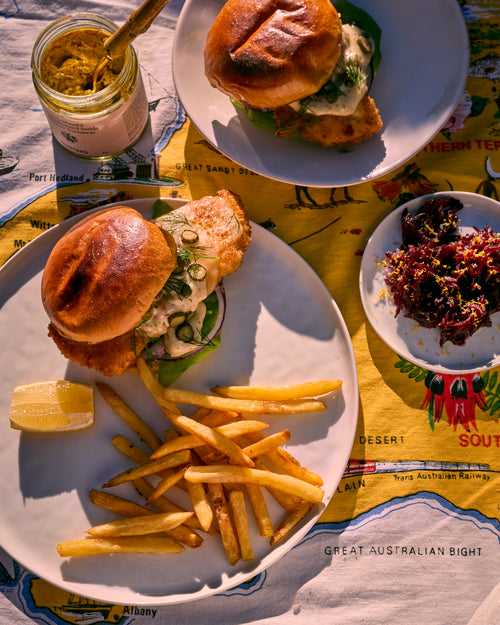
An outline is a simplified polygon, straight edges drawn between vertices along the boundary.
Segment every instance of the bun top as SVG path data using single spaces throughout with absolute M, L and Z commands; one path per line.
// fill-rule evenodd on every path
M 126 333 L 138 325 L 177 264 L 176 247 L 172 237 L 144 218 L 136 211 L 127 207 L 118 207 L 97 212 L 83 219 L 63 236 L 55 245 L 47 261 L 42 277 L 42 302 L 52 324 L 63 337 L 79 342 L 93 344 L 112 339 Z
M 342 25 L 339 15 L 329 0 L 228 0 L 216 18 L 209 31 L 204 52 L 205 74 L 212 85 L 250 108 L 263 109 L 275 109 L 315 93 L 326 83 L 339 59 L 342 37 Z

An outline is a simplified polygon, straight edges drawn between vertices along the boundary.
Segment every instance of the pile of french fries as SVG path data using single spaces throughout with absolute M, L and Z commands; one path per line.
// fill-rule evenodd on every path
M 259 535 L 274 545 L 291 531 L 324 497 L 322 477 L 305 468 L 281 446 L 291 438 L 288 429 L 266 436 L 263 432 L 269 425 L 261 416 L 323 411 L 327 406 L 316 397 L 338 390 L 341 380 L 326 380 L 279 387 L 216 386 L 209 395 L 162 387 L 145 361 L 138 358 L 137 366 L 140 377 L 171 424 L 160 437 L 107 383 L 97 382 L 96 386 L 104 399 L 148 448 L 148 451 L 119 434 L 112 439 L 112 445 L 135 463 L 132 467 L 112 477 L 99 489 L 90 490 L 90 501 L 124 518 L 89 528 L 85 538 L 62 542 L 56 548 L 62 557 L 118 553 L 176 553 L 203 545 L 203 532 L 219 537 L 230 564 L 253 559 L 254 555 L 250 539 L 248 506 L 254 518 Z M 112 494 L 106 490 L 123 483 L 132 483 L 144 504 Z M 270 518 L 264 489 L 280 504 L 284 512 L 275 527 Z M 174 487 L 183 489 L 187 494 L 191 509 L 183 509 L 165 495 Z M 190 417 L 183 415 L 177 404 L 197 407 Z

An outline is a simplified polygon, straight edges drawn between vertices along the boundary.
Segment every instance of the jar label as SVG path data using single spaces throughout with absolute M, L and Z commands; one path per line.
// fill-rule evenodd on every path
M 89 158 L 112 157 L 127 150 L 140 138 L 148 120 L 148 103 L 141 75 L 139 72 L 136 86 L 130 97 L 120 106 L 111 112 L 97 115 L 72 115 L 63 111 L 55 112 L 42 101 L 41 103 L 53 134 L 58 143 L 75 155 Z

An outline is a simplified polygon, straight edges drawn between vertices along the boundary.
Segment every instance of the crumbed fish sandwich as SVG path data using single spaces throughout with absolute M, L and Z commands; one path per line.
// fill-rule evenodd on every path
M 119 375 L 135 367 L 136 358 L 142 356 L 157 367 L 162 384 L 167 385 L 185 370 L 216 347 L 220 338 L 219 332 L 224 316 L 225 299 L 221 280 L 239 268 L 251 237 L 250 225 L 239 197 L 230 191 L 221 189 L 216 196 L 207 196 L 174 209 L 160 200 L 160 214 L 150 221 L 133 208 L 124 206 L 98 211 L 81 220 L 58 241 L 50 253 L 42 277 L 42 302 L 49 318 L 49 334 L 65 357 L 79 364 L 96 370 L 108 376 Z
M 271 130 L 279 137 L 297 136 L 327 146 L 343 146 L 355 144 L 376 134 L 383 127 L 381 117 L 369 90 L 380 60 L 380 29 L 368 14 L 345 0 L 333 3 L 329 0 L 227 0 L 208 32 L 204 54 L 205 73 L 210 83 L 245 109 L 250 119 L 257 125 Z

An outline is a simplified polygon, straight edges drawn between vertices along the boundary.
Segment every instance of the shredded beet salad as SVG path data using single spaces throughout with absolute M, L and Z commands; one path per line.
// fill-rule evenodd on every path
M 400 248 L 386 254 L 385 265 L 388 272 L 385 279 L 396 306 L 396 318 L 402 310 L 406 317 L 413 319 L 423 326 L 440 329 L 440 347 L 448 341 L 456 345 L 463 345 L 468 338 L 481 327 L 491 326 L 490 315 L 500 309 L 500 234 L 494 232 L 489 226 L 464 235 L 457 233 L 458 211 L 464 206 L 456 198 L 444 197 L 427 200 L 415 215 L 411 216 L 405 208 L 402 217 L 402 244 Z

